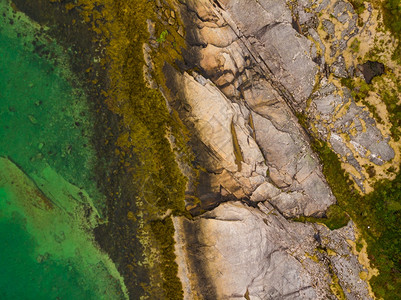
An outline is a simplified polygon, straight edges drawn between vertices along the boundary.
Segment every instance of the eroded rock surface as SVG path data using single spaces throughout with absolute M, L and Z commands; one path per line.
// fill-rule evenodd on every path
M 198 170 L 198 177 L 186 174 L 191 179 L 187 191 L 187 207 L 195 217 L 192 221 L 182 217 L 175 217 L 177 262 L 187 299 L 315 299 L 336 299 L 338 293 L 350 299 L 370 299 L 368 284 L 358 276 L 364 270 L 347 241 L 355 241 L 353 222 L 341 229 L 332 231 L 320 225 L 291 222 L 287 218 L 299 216 L 324 216 L 328 207 L 336 201 L 322 173 L 321 163 L 311 148 L 309 135 L 298 121 L 299 113 L 306 115 L 306 124 L 357 172 L 351 174 L 358 185 L 364 191 L 364 174 L 362 164 L 364 159 L 381 166 L 394 157 L 394 151 L 389 145 L 389 138 L 378 129 L 376 122 L 367 109 L 354 100 L 349 89 L 338 84 L 340 79 L 354 76 L 357 66 L 349 66 L 342 52 L 349 46 L 348 41 L 358 33 L 357 16 L 347 1 L 298 1 L 290 4 L 280 0 L 239 1 L 229 0 L 182 0 L 175 3 L 175 9 L 185 25 L 187 47 L 183 51 L 183 60 L 175 66 L 165 64 L 164 71 L 168 90 L 165 94 L 170 106 L 192 133 L 190 144 L 195 156 L 192 166 Z
M 246 3 L 229 1 L 219 4 L 227 9 L 224 11 L 209 1 L 189 1 L 180 6 L 182 18 L 189 29 L 187 39 L 188 49 L 184 57 L 188 65 L 198 65 L 202 74 L 181 74 L 168 68 L 172 94 L 179 95 L 175 102 L 175 107 L 188 126 L 196 128 L 197 136 L 194 148 L 202 148 L 199 144 L 207 146 L 208 150 L 198 150 L 200 162 L 212 175 L 208 176 L 212 195 L 220 193 L 233 195 L 237 199 L 252 199 L 252 194 L 262 183 L 269 182 L 279 188 L 282 195 L 271 202 L 286 216 L 309 215 L 321 216 L 327 207 L 336 202 L 321 172 L 321 168 L 317 158 L 310 148 L 307 135 L 298 123 L 288 102 L 293 100 L 294 105 L 303 102 L 311 94 L 318 66 L 312 60 L 313 45 L 304 36 L 300 36 L 292 27 L 291 13 L 284 2 L 263 1 L 262 8 L 250 4 L 245 10 Z M 260 53 L 260 60 L 264 63 L 268 73 L 258 67 L 259 62 L 254 53 Z M 279 40 L 294 43 L 291 51 L 284 51 L 285 45 Z M 251 20 L 247 13 L 253 13 L 261 17 Z M 291 95 L 289 100 L 282 95 Z M 285 39 L 277 38 L 285 34 Z M 270 196 L 266 193 L 265 200 Z M 183 103 L 188 105 L 183 109 Z
M 179 109 L 182 117 L 197 132 L 197 142 L 193 144 L 199 149 L 199 161 L 211 174 L 209 178 L 213 194 L 223 191 L 231 194 L 237 199 L 248 198 L 253 199 L 252 194 L 261 184 L 268 182 L 282 188 L 281 196 L 272 201 L 281 212 L 288 216 L 307 215 L 321 215 L 335 200 L 323 177 L 317 158 L 312 152 L 306 140 L 306 136 L 294 120 L 288 123 L 280 122 L 278 114 L 275 123 L 247 108 L 244 104 L 232 102 L 214 86 L 212 82 L 197 74 L 194 78 L 187 73 L 181 74 L 170 69 L 170 77 L 175 79 L 170 88 L 179 96 L 179 105 L 184 105 L 186 109 Z M 261 195 L 261 188 L 258 195 L 265 200 L 269 198 L 269 194 Z M 236 151 L 241 153 L 239 161 L 236 155 Z M 289 110 L 286 116 L 290 117 Z M 202 147 L 195 145 L 201 143 Z M 283 111 L 286 103 L 283 103 Z
M 361 33 L 357 25 L 358 17 L 351 4 L 345 1 L 338 1 L 323 1 L 318 7 L 309 1 L 298 2 L 297 11 L 307 11 L 321 15 L 321 21 L 317 29 L 323 37 L 324 43 L 317 33 L 311 36 L 315 43 L 320 45 L 321 55 L 325 56 L 326 69 L 315 92 L 310 96 L 311 100 L 305 111 L 311 124 L 321 139 L 327 141 L 333 150 L 340 156 L 342 161 L 347 165 L 352 177 L 362 191 L 367 187 L 366 176 L 366 167 L 369 163 L 371 167 L 381 166 L 391 161 L 395 156 L 395 152 L 389 144 L 390 138 L 389 134 L 378 129 L 377 123 L 372 114 L 364 104 L 356 102 L 348 88 L 341 86 L 340 79 L 352 77 L 358 75 L 369 83 L 374 76 L 384 73 L 384 65 L 367 61 L 364 65 L 358 65 L 349 59 L 348 64 L 344 57 L 346 49 L 352 46 L 351 39 Z M 368 23 L 371 17 L 372 8 L 368 3 L 367 8 L 369 14 Z M 323 45 L 330 45 L 329 49 Z
M 359 278 L 359 273 L 365 270 L 359 265 L 357 257 L 352 254 L 351 247 L 346 240 L 355 240 L 352 223 L 339 230 L 331 231 L 320 225 L 296 223 L 288 221 L 282 216 L 267 202 L 259 203 L 257 208 L 250 207 L 238 203 L 224 203 L 217 208 L 191 221 L 181 217 L 174 218 L 176 233 L 179 273 L 188 280 L 184 284 L 185 299 L 243 299 L 247 297 L 251 299 L 337 299 L 333 294 L 333 289 L 337 288 L 346 291 L 347 299 L 371 299 L 368 293 L 366 282 Z

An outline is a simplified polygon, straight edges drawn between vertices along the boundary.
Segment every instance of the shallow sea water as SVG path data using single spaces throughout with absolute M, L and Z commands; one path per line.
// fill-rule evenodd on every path
M 94 151 L 91 145 L 92 115 L 86 103 L 85 94 L 70 71 L 65 51 L 46 35 L 46 28 L 42 28 L 24 15 L 12 9 L 8 0 L 0 0 L 0 231 L 0 299 L 122 299 L 127 296 L 122 278 L 108 256 L 94 242 L 93 230 L 100 221 L 105 199 L 98 190 L 93 179 Z

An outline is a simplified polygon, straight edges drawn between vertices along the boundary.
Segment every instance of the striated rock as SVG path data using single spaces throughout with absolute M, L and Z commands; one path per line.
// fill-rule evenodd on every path
M 217 172 L 222 168 L 232 172 L 237 171 L 238 167 L 235 160 L 231 131 L 231 125 L 234 112 L 230 102 L 225 98 L 223 94 L 207 80 L 200 76 L 197 77 L 198 81 L 185 72 L 183 75 L 177 73 L 175 81 L 182 100 L 186 107 L 188 112 L 186 118 L 192 124 L 199 135 L 201 135 L 201 140 L 210 151 L 209 155 L 214 162 L 212 169 Z
M 195 218 L 174 217 L 177 261 L 186 299 L 336 299 L 335 293 L 344 293 L 348 299 L 370 299 L 367 283 L 358 277 L 363 270 L 347 241 L 355 240 L 353 224 L 332 232 L 322 225 L 296 223 L 285 219 L 298 216 L 324 216 L 326 209 L 336 201 L 323 175 L 319 160 L 310 147 L 309 136 L 299 123 L 296 113 L 303 112 L 312 126 L 315 134 L 327 141 L 333 150 L 342 156 L 343 161 L 354 167 L 358 176 L 352 175 L 363 191 L 364 173 L 359 158 L 367 159 L 381 165 L 394 157 L 394 152 L 388 144 L 389 139 L 378 130 L 375 121 L 363 107 L 356 104 L 348 89 L 340 87 L 339 80 L 353 75 L 355 66 L 349 66 L 342 52 L 348 45 L 348 40 L 358 33 L 355 13 L 347 1 L 313 1 L 301 0 L 289 5 L 283 0 L 236 1 L 232 0 L 189 0 L 176 2 L 177 10 L 185 26 L 187 48 L 183 50 L 183 62 L 177 63 L 177 69 L 166 64 L 164 71 L 167 81 L 169 103 L 192 133 L 190 143 L 195 155 L 193 167 L 199 170 L 199 176 L 187 191 L 187 196 L 201 200 L 199 205 L 191 210 Z
M 329 232 L 325 227 L 287 221 L 268 203 L 259 203 L 258 208 L 248 207 L 240 203 L 226 203 L 213 210 L 191 221 L 181 217 L 175 217 L 177 261 L 180 267 L 179 274 L 183 280 L 185 299 L 257 299 L 336 299 L 331 290 L 333 286 L 346 291 L 348 299 L 371 299 L 367 290 L 367 284 L 358 277 L 363 268 L 359 265 L 357 257 L 352 254 L 351 247 L 346 240 L 354 240 L 352 222 L 344 229 Z M 338 285 L 332 272 L 338 277 Z
M 253 120 L 255 128 L 256 139 L 261 148 L 269 166 L 271 180 L 279 187 L 284 188 L 290 191 L 299 191 L 298 195 L 303 194 L 303 197 L 298 197 L 289 201 L 287 200 L 277 205 L 281 212 L 290 215 L 295 215 L 289 212 L 289 203 L 302 207 L 301 212 L 306 215 L 315 215 L 322 212 L 335 201 L 321 173 L 319 164 L 306 143 L 301 134 L 294 132 L 290 133 L 278 130 L 268 119 L 262 117 L 257 114 L 253 114 Z M 304 201 L 299 202 L 300 198 Z
M 292 26 L 292 19 L 291 12 L 284 1 L 228 1 L 218 1 L 228 14 L 223 14 L 224 18 L 237 33 L 244 36 L 247 41 L 245 45 L 252 54 L 264 64 L 272 79 L 283 85 L 296 101 L 295 105 L 299 105 L 304 106 L 306 100 L 312 91 L 315 83 L 315 77 L 318 71 L 316 64 L 313 60 L 316 56 L 316 51 L 315 46 L 305 37 L 299 34 Z M 293 46 L 288 47 L 289 44 Z
M 291 85 L 290 92 L 304 100 L 311 93 L 317 69 L 316 65 L 307 54 L 314 46 L 304 37 L 299 35 L 291 26 L 291 15 L 284 2 L 271 1 L 249 4 L 250 6 L 261 5 L 263 9 L 257 9 L 258 14 L 268 14 L 250 27 L 246 24 L 250 22 L 240 13 L 233 15 L 238 24 L 233 28 L 232 20 L 227 20 L 227 15 L 210 8 L 205 9 L 204 4 L 188 2 L 182 8 L 181 14 L 189 27 L 202 29 L 187 39 L 190 49 L 185 57 L 189 64 L 199 64 L 204 76 L 209 78 L 227 96 L 221 103 L 231 102 L 231 109 L 222 111 L 218 105 L 214 107 L 211 99 L 218 99 L 209 95 L 210 88 L 203 93 L 199 84 L 191 91 L 193 85 L 182 87 L 188 80 L 176 79 L 176 87 L 169 86 L 184 98 L 183 103 L 194 103 L 199 94 L 206 95 L 210 99 L 202 101 L 204 105 L 202 110 L 213 107 L 211 114 L 205 116 L 224 121 L 220 134 L 225 136 L 217 138 L 209 129 L 202 132 L 200 127 L 194 123 L 196 119 L 205 119 L 205 117 L 188 116 L 184 111 L 182 117 L 195 127 L 202 145 L 211 145 L 213 140 L 225 142 L 225 146 L 212 147 L 215 157 L 229 157 L 230 165 L 220 165 L 229 172 L 224 174 L 224 184 L 219 184 L 219 174 L 209 176 L 213 193 L 218 194 L 221 186 L 225 195 L 233 194 L 237 199 L 249 198 L 259 185 L 270 180 L 279 187 L 284 189 L 284 195 L 270 201 L 283 213 L 288 216 L 305 215 L 323 215 L 325 211 L 335 200 L 323 177 L 317 158 L 311 151 L 307 137 L 287 103 L 287 99 L 283 99 L 281 90 L 277 90 L 275 80 Z M 247 59 L 253 56 L 253 51 L 260 48 L 261 57 L 265 63 L 275 63 L 278 67 L 269 69 L 275 81 L 266 80 L 256 67 L 257 62 Z M 234 32 L 236 36 L 243 26 L 248 30 L 255 30 L 257 34 L 250 36 L 253 46 L 241 38 L 233 40 Z M 226 1 L 219 4 L 229 12 L 240 11 L 245 4 L 232 1 Z M 210 171 L 221 173 L 217 161 L 212 155 L 206 155 L 210 157 L 202 164 Z M 214 46 L 220 43 L 217 39 L 229 34 L 231 44 L 225 47 Z M 285 43 L 290 41 L 297 45 L 290 51 L 284 51 Z M 269 168 L 269 177 L 264 171 L 251 174 L 262 167 L 265 162 Z M 213 28 L 213 33 L 203 30 L 205 27 Z M 228 118 L 231 118 L 233 126 L 230 131 Z M 208 44 L 204 47 L 197 46 L 207 40 Z M 212 121 L 210 128 L 217 126 L 217 122 Z M 227 33 L 229 23 L 233 34 Z M 189 109 L 192 114 L 196 114 L 196 109 Z M 227 180 L 229 176 L 233 177 L 229 185 Z M 285 39 L 275 36 L 285 34 Z M 234 147 L 229 141 L 238 143 Z M 235 171 L 234 162 L 239 166 Z M 210 153 L 210 149 L 200 154 Z M 298 75 L 289 76 L 286 72 Z M 221 156 L 218 151 L 226 152 Z M 219 90 L 215 89 L 216 93 L 221 95 Z M 252 6 L 245 11 L 252 11 Z M 182 95 L 181 89 L 187 91 Z M 238 102 L 239 98 L 246 102 Z
M 293 96 L 296 102 L 295 105 L 303 104 L 312 92 L 315 82 L 315 77 L 318 71 L 317 65 L 313 60 L 316 50 L 314 45 L 306 38 L 300 35 L 292 28 L 291 24 L 283 23 L 270 25 L 264 29 L 264 32 L 257 32 L 258 43 L 254 45 L 263 60 L 279 82 L 282 83 Z
M 208 174 L 204 173 L 206 185 L 200 189 L 198 196 L 206 202 L 210 202 L 208 194 L 225 196 L 232 195 L 238 199 L 249 197 L 258 186 L 265 181 L 267 169 L 264 158 L 257 144 L 251 134 L 251 128 L 247 125 L 243 113 L 249 115 L 247 109 L 229 101 L 210 81 L 199 75 L 194 78 L 187 73 L 181 74 L 170 68 L 170 77 L 175 77 L 170 84 L 171 90 L 177 93 L 180 101 L 176 101 L 177 109 L 189 127 L 194 129 L 196 136 L 193 140 L 199 163 L 208 170 Z
M 198 75 L 194 78 L 187 74 L 182 75 L 175 72 L 175 88 L 181 100 L 180 105 L 185 104 L 185 111 L 181 116 L 196 130 L 199 140 L 208 150 L 203 153 L 205 157 L 203 164 L 209 171 L 215 173 L 209 176 L 210 186 L 210 192 L 218 194 L 221 188 L 238 199 L 250 197 L 257 187 L 268 179 L 266 172 L 265 159 L 269 168 L 271 181 L 286 191 L 296 191 L 296 193 L 289 193 L 271 200 L 274 205 L 283 213 L 288 216 L 307 215 L 321 215 L 335 200 L 324 179 L 319 165 L 309 146 L 306 142 L 302 131 L 294 125 L 288 125 L 288 120 L 274 120 L 282 130 L 278 130 L 270 120 L 229 101 L 211 82 Z M 247 125 L 246 119 L 252 117 L 253 128 Z M 240 154 L 242 161 L 237 161 Z M 267 194 L 265 200 L 269 199 Z

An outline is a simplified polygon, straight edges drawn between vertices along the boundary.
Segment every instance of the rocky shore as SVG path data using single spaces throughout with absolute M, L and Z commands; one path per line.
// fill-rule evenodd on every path
M 351 43 L 364 31 L 369 30 L 372 7 L 367 4 L 367 25 L 361 29 L 357 24 L 358 17 L 351 4 L 345 1 L 256 1 L 204 0 L 200 1 L 179 1 L 169 5 L 159 2 L 159 16 L 166 26 L 172 25 L 170 10 L 184 22 L 186 47 L 183 51 L 183 61 L 174 66 L 167 64 L 163 68 L 167 88 L 165 94 L 171 108 L 176 111 L 192 134 L 190 143 L 195 155 L 194 163 L 183 170 L 187 178 L 194 178 L 190 167 L 199 169 L 199 182 L 187 185 L 187 207 L 196 218 L 174 217 L 177 261 L 186 299 L 374 299 L 368 281 L 374 272 L 366 261 L 362 265 L 352 245 L 356 242 L 354 223 L 350 221 L 346 227 L 333 231 L 322 225 L 293 222 L 288 218 L 302 216 L 322 217 L 336 200 L 322 173 L 321 163 L 311 147 L 311 138 L 325 141 L 338 156 L 361 193 L 372 187 L 366 171 L 391 165 L 398 150 L 390 145 L 390 132 L 381 130 L 371 111 L 356 101 L 350 89 L 341 84 L 341 79 L 358 76 L 370 83 L 373 70 L 366 71 L 350 53 Z
M 95 131 L 92 142 L 97 154 L 96 183 L 107 200 L 102 211 L 104 218 L 94 230 L 97 243 L 111 258 L 124 279 L 129 299 L 375 299 L 369 280 L 379 273 L 370 264 L 361 228 L 355 218 L 342 227 L 332 230 L 319 222 L 300 222 L 300 220 L 323 220 L 340 201 L 326 172 L 331 166 L 322 161 L 315 144 L 324 145 L 345 173 L 347 189 L 359 197 L 373 190 L 379 179 L 393 179 L 399 167 L 400 151 L 381 90 L 393 88 L 400 73 L 390 60 L 391 52 L 377 51 L 376 38 L 389 49 L 395 42 L 377 30 L 382 18 L 379 8 L 367 2 L 364 12 L 358 14 L 350 2 L 343 0 L 211 0 L 97 1 L 85 0 L 61 2 L 40 0 L 29 2 L 14 0 L 15 7 L 51 30 L 47 33 L 70 52 L 71 64 L 86 88 L 85 92 L 95 115 Z M 346 218 L 354 217 L 350 212 L 342 211 Z

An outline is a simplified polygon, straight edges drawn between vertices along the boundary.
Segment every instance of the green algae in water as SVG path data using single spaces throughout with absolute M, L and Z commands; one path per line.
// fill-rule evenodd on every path
M 0 155 L 9 156 L 29 174 L 40 171 L 48 164 L 69 181 L 78 186 L 86 189 L 95 199 L 99 199 L 97 206 L 101 207 L 104 200 L 96 190 L 96 184 L 91 179 L 91 171 L 94 155 L 94 151 L 90 143 L 92 124 L 91 115 L 86 104 L 84 92 L 78 88 L 73 87 L 74 77 L 68 69 L 65 56 L 57 44 L 36 29 L 37 25 L 28 23 L 23 14 L 15 14 L 10 13 L 1 19 L 0 43 Z M 7 6 L 3 0 L 1 11 L 6 11 Z M 47 56 L 56 57 L 56 59 L 47 59 Z M 43 53 L 42 57 L 36 53 Z
M 47 254 L 34 258 L 32 253 L 27 252 L 27 249 L 35 249 L 35 242 L 31 236 L 27 234 L 21 222 L 23 217 L 15 213 L 12 220 L 0 219 L 0 238 L 3 244 L 0 250 L 0 267 L 3 271 L 5 276 L 13 279 L 13 281 L 0 280 L 0 299 L 54 299 L 58 297 L 62 299 L 89 299 L 93 298 L 90 286 L 86 287 L 81 285 L 79 281 L 80 276 L 74 268 L 69 266 L 65 263 L 59 263 L 47 257 Z M 73 289 L 68 285 L 74 285 Z M 20 220 L 15 220 L 19 217 Z
M 59 297 L 63 299 L 120 299 L 124 297 L 119 284 L 118 274 L 114 266 L 105 254 L 101 253 L 94 244 L 89 232 L 93 225 L 90 218 L 86 218 L 87 210 L 77 204 L 69 203 L 69 208 L 63 208 L 46 197 L 38 188 L 34 182 L 30 179 L 14 164 L 6 158 L 0 158 L 0 236 L 4 244 L 0 249 L 0 264 L 3 271 L 0 275 L 0 289 L 6 299 L 55 299 Z M 74 190 L 73 186 L 65 186 L 61 189 L 67 199 L 71 196 L 68 190 Z M 67 200 L 58 195 L 60 199 Z
M 93 228 L 97 225 L 99 217 L 98 209 L 104 206 L 104 197 L 97 191 L 92 172 L 94 151 L 90 144 L 92 125 L 90 110 L 86 105 L 85 95 L 69 71 L 66 57 L 56 43 L 47 37 L 40 26 L 32 22 L 22 14 L 14 12 L 7 0 L 0 0 L 0 10 L 5 13 L 0 17 L 0 157 L 0 235 L 2 245 L 0 252 L 0 299 L 116 299 L 127 298 L 122 278 L 107 255 L 100 251 L 93 238 Z

